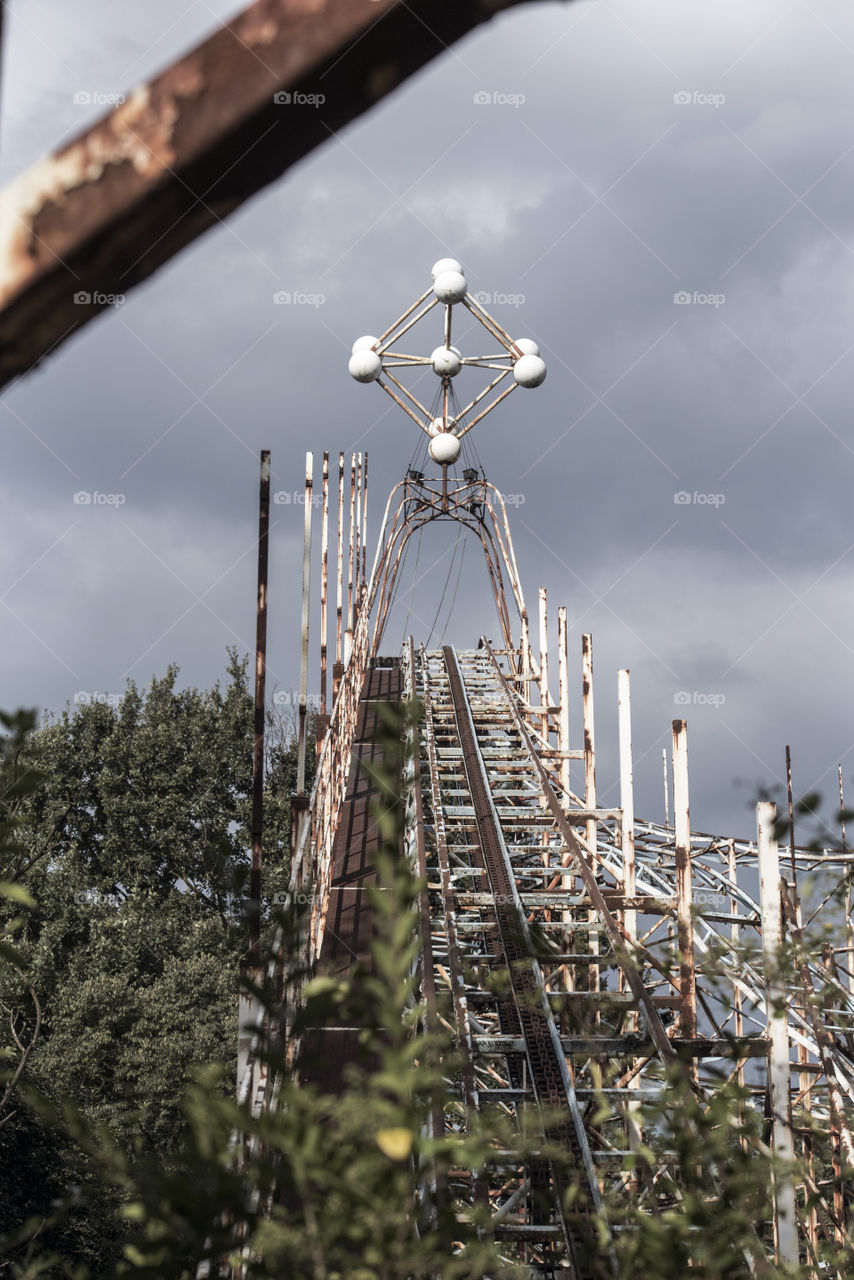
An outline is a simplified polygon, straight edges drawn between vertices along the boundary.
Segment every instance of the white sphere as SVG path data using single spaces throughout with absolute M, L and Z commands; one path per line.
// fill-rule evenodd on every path
M 516 347 L 521 351 L 523 355 L 527 355 L 540 356 L 540 351 L 539 346 L 534 340 L 527 338 L 521 338 L 514 341 Z
M 514 377 L 519 386 L 530 388 L 538 386 L 543 382 L 546 376 L 546 364 L 539 356 L 531 354 L 525 354 L 517 360 L 513 368 Z
M 379 340 L 372 335 L 364 335 L 355 341 L 351 349 L 353 354 L 363 349 L 372 349 Z
M 461 447 L 461 441 L 450 432 L 441 432 L 432 439 L 429 448 L 430 455 L 435 462 L 442 464 L 453 463 L 458 458 Z
M 461 366 L 461 357 L 459 352 L 454 348 L 439 346 L 431 354 L 432 367 L 437 375 L 452 377 L 459 373 Z
M 428 428 L 428 433 L 431 438 L 445 431 L 445 424 L 443 418 L 439 417 L 435 417 L 430 424 Z
M 448 270 L 439 274 L 434 281 L 434 293 L 439 302 L 451 304 L 461 301 L 467 291 L 467 283 L 463 274 L 455 270 Z
M 355 380 L 361 383 L 368 383 L 378 379 L 382 371 L 382 362 L 380 356 L 374 351 L 366 348 L 362 348 L 350 357 L 348 368 L 351 375 Z
M 442 273 L 450 271 L 456 272 L 462 274 L 463 270 L 461 263 L 454 259 L 450 258 L 442 258 L 435 263 L 431 273 L 434 280 Z

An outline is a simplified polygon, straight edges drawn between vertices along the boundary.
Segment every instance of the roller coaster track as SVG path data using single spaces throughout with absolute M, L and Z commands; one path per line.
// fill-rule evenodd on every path
M 341 1025 L 292 1034 L 306 976 L 318 971 L 345 976 L 352 962 L 368 958 L 373 927 L 367 888 L 375 878 L 371 780 L 363 765 L 373 753 L 373 705 L 379 700 L 418 700 L 423 710 L 401 791 L 407 816 L 401 851 L 426 886 L 420 900 L 416 997 L 454 1036 L 445 1101 L 431 1116 L 432 1132 L 470 1132 L 480 1117 L 497 1114 L 517 1137 L 493 1148 L 484 1168 L 450 1170 L 444 1190 L 459 1205 L 480 1209 L 502 1257 L 523 1276 L 618 1277 L 618 1221 L 608 1222 L 609 1206 L 624 1204 L 655 1215 L 671 1207 L 678 1151 L 659 1150 L 651 1167 L 646 1139 L 656 1126 L 663 1067 L 678 1072 L 703 1108 L 725 1077 L 741 1084 L 778 1156 L 801 1158 L 800 1180 L 777 1179 L 772 1219 L 758 1223 L 744 1262 L 758 1275 L 765 1260 L 802 1260 L 818 1278 L 817 1249 L 825 1243 L 852 1250 L 845 1165 L 854 1166 L 854 950 L 848 897 L 835 948 L 779 966 L 782 931 L 798 942 L 807 908 L 797 897 L 809 874 L 818 882 L 819 910 L 833 911 L 834 885 L 845 884 L 854 858 L 846 849 L 778 848 L 771 805 L 759 805 L 756 840 L 714 836 L 693 830 L 688 812 L 686 722 L 673 721 L 673 817 L 660 824 L 634 817 L 628 671 L 619 678 L 619 805 L 597 805 L 592 637 L 582 636 L 580 746 L 570 743 L 570 683 L 565 610 L 559 612 L 557 701 L 549 689 L 546 590 L 540 590 L 540 647 L 535 653 L 502 497 L 479 476 L 434 485 L 410 474 L 389 502 L 370 577 L 356 545 L 350 564 L 361 562 L 331 716 L 322 725 L 315 782 L 291 862 L 290 895 L 312 903 L 294 950 L 277 941 L 266 963 L 266 986 L 283 1009 L 284 1046 L 298 1076 L 336 1095 L 361 1028 Z M 409 639 L 399 657 L 378 657 L 410 525 L 435 518 L 457 519 L 488 547 L 502 645 L 428 650 Z M 239 1093 L 256 1117 L 275 1106 L 280 1085 L 256 1039 L 241 1050 Z M 813 1160 L 812 1131 L 829 1134 L 834 1169 L 828 1179 Z M 514 643 L 501 563 L 519 615 L 520 641 Z M 237 1162 L 253 1160 L 255 1138 L 236 1144 Z M 241 1280 L 244 1267 L 223 1263 L 216 1275 Z

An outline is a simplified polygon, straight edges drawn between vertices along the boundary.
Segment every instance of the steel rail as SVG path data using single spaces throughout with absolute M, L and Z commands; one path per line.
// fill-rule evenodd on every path
M 463 763 L 476 813 L 477 831 L 492 891 L 499 933 L 525 1044 L 525 1052 L 540 1107 L 549 1111 L 559 1106 L 569 1111 L 570 1121 L 556 1124 L 547 1116 L 545 1123 L 546 1136 L 557 1140 L 572 1153 L 576 1170 L 583 1174 L 589 1199 L 585 1213 L 597 1215 L 605 1222 L 598 1181 L 581 1114 L 541 974 L 487 778 L 485 766 L 479 750 L 473 716 L 454 648 L 447 646 L 443 648 L 462 753 Z M 564 1209 L 563 1194 L 567 1189 L 562 1171 L 552 1164 L 559 1217 L 569 1258 L 578 1277 L 593 1276 L 591 1247 L 599 1243 L 594 1228 L 590 1224 L 581 1239 L 570 1227 Z M 617 1274 L 616 1256 L 609 1250 L 612 1269 Z

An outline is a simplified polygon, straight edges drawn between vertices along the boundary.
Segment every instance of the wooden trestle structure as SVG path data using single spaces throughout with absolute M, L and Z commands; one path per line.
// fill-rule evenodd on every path
M 366 492 L 358 491 L 359 459 L 353 458 L 351 502 L 344 495 L 344 455 L 340 459 L 335 699 L 318 754 L 316 778 L 292 860 L 291 890 L 312 900 L 300 962 L 340 973 L 369 946 L 370 917 L 363 889 L 373 878 L 363 758 L 370 748 L 370 710 L 376 698 L 418 698 L 423 707 L 416 766 L 407 777 L 404 852 L 416 873 L 426 874 L 418 981 L 427 1010 L 439 991 L 451 993 L 455 1046 L 463 1064 L 450 1080 L 442 1123 L 463 1131 L 476 1113 L 495 1106 L 511 1118 L 527 1106 L 546 1109 L 548 1137 L 561 1143 L 592 1215 L 619 1190 L 654 1208 L 661 1167 L 638 1180 L 632 1159 L 644 1134 L 645 1110 L 660 1094 L 660 1066 L 680 1058 L 700 1099 L 726 1075 L 743 1080 L 782 1160 L 804 1155 L 805 1181 L 780 1173 L 776 1180 L 773 1225 L 757 1223 L 757 1249 L 773 1259 L 810 1264 L 822 1239 L 849 1244 L 844 1166 L 854 1164 L 854 985 L 850 925 L 837 951 L 787 974 L 776 961 L 784 929 L 797 938 L 801 925 L 796 876 L 811 870 L 842 877 L 852 860 L 847 852 L 801 848 L 777 849 L 773 804 L 759 804 L 756 839 L 717 837 L 691 829 L 685 720 L 673 721 L 673 822 L 643 821 L 634 817 L 629 672 L 618 675 L 620 794 L 617 807 L 598 806 L 592 636 L 582 635 L 579 692 L 573 693 L 565 609 L 558 610 L 556 697 L 549 679 L 555 668 L 545 588 L 539 591 L 539 643 L 534 649 L 502 496 L 478 474 L 457 480 L 445 467 L 441 484 L 411 473 L 389 500 L 370 577 L 364 569 Z M 483 545 L 496 600 L 501 644 L 480 637 L 468 648 L 427 649 L 410 638 L 400 655 L 380 657 L 402 544 L 419 523 L 451 518 L 468 527 Z M 453 1194 L 491 1206 L 494 1236 L 509 1259 L 528 1266 L 530 1275 L 589 1275 L 593 1231 L 561 1211 L 562 1173 L 535 1157 L 524 1159 L 505 1148 L 481 1177 L 453 1183 Z M 322 1032 L 316 1081 L 335 1091 L 357 1029 Z M 240 1091 L 258 1113 L 274 1098 L 276 1084 L 244 1040 Z M 807 1122 L 818 1123 L 831 1134 L 837 1172 L 829 1181 L 812 1170 Z M 323 460 L 322 654 L 326 663 L 328 464 Z M 270 960 L 268 979 L 283 993 L 295 956 Z M 599 1239 L 597 1273 L 616 1272 L 612 1248 Z M 299 983 L 286 990 L 291 1009 L 300 1002 Z M 499 996 L 493 978 L 503 970 L 510 982 Z M 350 548 L 341 535 L 350 511 Z

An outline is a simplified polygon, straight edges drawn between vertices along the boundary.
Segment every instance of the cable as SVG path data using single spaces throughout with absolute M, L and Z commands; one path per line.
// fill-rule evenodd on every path
M 441 611 L 449 584 L 461 538 L 463 530 L 461 525 L 458 525 L 458 530 L 448 571 L 440 600 L 433 620 L 425 647 L 428 648 Z
M 404 624 L 401 648 L 406 640 L 406 633 L 409 620 L 414 590 L 418 574 L 418 566 L 420 557 L 421 539 L 423 529 L 423 525 L 418 532 L 418 539 L 416 553 L 416 557 Z M 407 545 L 405 556 L 408 555 L 409 546 Z
M 456 585 L 454 591 L 451 603 L 439 641 L 439 646 L 442 645 L 454 608 L 461 579 L 462 569 L 468 542 L 467 540 L 463 540 Z

